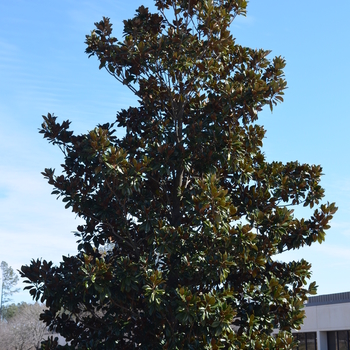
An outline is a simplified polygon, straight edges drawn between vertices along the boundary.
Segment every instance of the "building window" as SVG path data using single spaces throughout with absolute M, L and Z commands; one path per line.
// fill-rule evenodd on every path
M 308 332 L 306 333 L 298 333 L 294 334 L 295 338 L 298 342 L 298 345 L 294 348 L 297 350 L 317 350 L 317 337 L 316 332 Z
M 349 341 L 349 333 L 350 331 L 346 330 L 348 331 L 333 331 L 327 332 L 327 334 L 328 350 L 350 350 Z
M 306 333 L 306 349 L 309 350 L 317 350 L 317 337 L 316 332 L 309 332 L 311 333 Z

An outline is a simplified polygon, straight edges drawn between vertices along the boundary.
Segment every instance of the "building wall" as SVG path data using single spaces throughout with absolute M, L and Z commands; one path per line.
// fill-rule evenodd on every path
M 305 318 L 300 330 L 294 333 L 301 333 L 316 332 L 317 336 L 317 350 L 337 350 L 337 348 L 342 349 L 340 345 L 328 344 L 332 342 L 327 340 L 329 332 L 333 332 L 333 336 L 337 334 L 333 331 L 350 331 L 350 292 L 345 293 L 341 293 L 323 296 L 311 297 L 305 307 Z M 348 344 L 346 348 L 350 349 L 350 344 Z
M 306 317 L 300 331 L 303 332 L 319 331 L 342 330 L 350 330 L 350 302 L 342 303 L 336 304 L 308 306 L 305 307 L 305 313 Z

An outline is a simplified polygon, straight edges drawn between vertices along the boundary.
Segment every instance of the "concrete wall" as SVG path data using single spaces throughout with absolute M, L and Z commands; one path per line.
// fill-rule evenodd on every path
M 318 350 L 328 350 L 327 341 L 327 331 L 333 331 L 350 330 L 350 302 L 346 302 L 344 303 L 334 303 L 323 305 L 309 305 L 305 307 L 305 314 L 306 316 L 303 324 L 298 332 L 317 332 L 317 338 Z
M 303 332 L 321 331 L 344 330 L 350 330 L 350 303 L 340 303 L 336 304 L 320 305 L 310 306 L 306 306 L 305 311 L 306 317 L 300 331 Z

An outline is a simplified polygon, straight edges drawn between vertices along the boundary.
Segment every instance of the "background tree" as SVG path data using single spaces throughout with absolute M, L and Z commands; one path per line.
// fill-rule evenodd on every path
M 37 303 L 33 304 L 22 303 L 17 305 L 13 304 L 6 309 L 12 313 L 4 320 L 0 323 L 0 349 L 5 350 L 11 350 L 15 349 L 20 350 L 41 349 L 41 342 L 50 335 L 45 324 L 39 320 L 40 314 L 44 311 L 45 306 Z
M 286 84 L 283 73 L 285 62 L 282 57 L 268 58 L 269 51 L 237 45 L 229 30 L 232 20 L 246 12 L 246 0 L 157 0 L 155 14 L 141 5 L 134 18 L 124 21 L 124 40 L 120 42 L 112 36 L 112 25 L 105 17 L 87 37 L 87 54 L 97 56 L 101 67 L 136 94 L 140 105 L 119 112 L 115 123 L 101 125 L 87 134 L 75 135 L 69 128 L 70 121 L 59 123 L 53 114 L 45 116 L 40 133 L 64 152 L 63 173 L 57 176 L 51 168 L 42 173 L 54 189 L 52 193 L 62 198 L 68 208 L 86 221 L 77 230 L 79 255 L 64 258 L 58 267 L 47 261 L 33 260 L 30 266 L 22 266 L 22 274 L 34 299 L 44 301 L 48 308 L 41 317 L 51 329 L 55 329 L 71 343 L 72 348 L 135 349 L 260 349 L 291 348 L 291 329 L 300 327 L 303 317 L 303 305 L 309 293 L 315 293 L 315 282 L 307 286 L 311 265 L 304 260 L 285 263 L 276 260 L 276 254 L 324 240 L 325 232 L 336 209 L 334 204 L 320 204 L 325 192 L 319 184 L 322 170 L 318 165 L 266 161 L 262 148 L 265 129 L 257 123 L 258 113 L 266 106 L 272 108 L 281 101 Z M 308 219 L 295 217 L 293 210 L 297 204 L 316 209 Z M 125 129 L 125 135 L 119 139 L 115 135 L 114 125 Z M 56 342 L 46 341 L 46 348 L 57 348 Z M 113 245 L 101 254 L 100 246 Z M 280 329 L 276 337 L 270 336 L 274 328 Z
M 15 293 L 19 291 L 19 288 L 15 288 L 15 287 L 18 282 L 19 278 L 16 272 L 4 261 L 2 261 L 0 265 L 1 273 L 1 287 L 0 310 L 0 319 L 2 319 L 2 314 L 4 305 L 10 301 L 11 301 L 11 296 Z
M 23 303 L 17 303 L 19 304 L 12 303 L 8 305 L 4 305 L 2 311 L 3 320 L 6 321 L 8 321 L 22 311 L 20 310 L 27 305 L 25 302 L 21 302 Z

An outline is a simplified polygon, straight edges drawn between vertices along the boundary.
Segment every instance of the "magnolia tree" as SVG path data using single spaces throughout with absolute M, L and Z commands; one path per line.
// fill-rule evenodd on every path
M 58 267 L 50 262 L 35 259 L 21 270 L 34 299 L 44 302 L 48 308 L 41 317 L 46 324 L 66 338 L 72 349 L 271 349 L 292 347 L 291 329 L 298 329 L 303 319 L 303 306 L 308 294 L 315 294 L 315 283 L 308 284 L 310 264 L 304 260 L 286 263 L 278 261 L 277 254 L 324 240 L 325 232 L 336 209 L 334 204 L 321 204 L 325 192 L 320 186 L 321 166 L 297 163 L 267 162 L 262 151 L 265 130 L 258 122 L 258 114 L 265 106 L 272 109 L 282 98 L 286 84 L 283 73 L 285 62 L 281 57 L 270 58 L 269 51 L 239 46 L 230 32 L 230 25 L 237 16 L 246 14 L 246 0 L 156 0 L 154 13 L 142 6 L 137 9 L 135 17 L 124 22 L 124 41 L 112 37 L 112 26 L 108 18 L 103 18 L 87 38 L 87 53 L 98 58 L 101 66 L 138 97 L 138 105 L 119 112 L 114 122 L 98 126 L 87 134 L 77 135 L 69 130 L 69 120 L 59 123 L 53 114 L 44 116 L 41 132 L 48 141 L 62 149 L 65 161 L 62 174 L 56 175 L 51 168 L 42 173 L 54 189 L 52 193 L 62 198 L 67 207 L 86 222 L 77 228 L 79 254 L 64 258 Z M 293 206 L 315 208 L 310 218 L 302 219 L 293 215 Z M 113 127 L 124 128 L 125 136 L 118 138 Z M 46 341 L 46 348 L 57 348 L 55 341 Z M 277 328 L 277 336 L 272 336 L 272 330 Z M 107 244 L 110 248 L 100 251 Z

